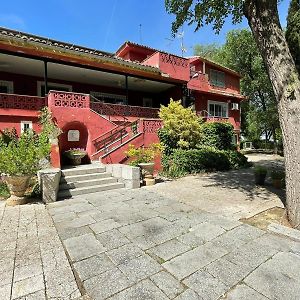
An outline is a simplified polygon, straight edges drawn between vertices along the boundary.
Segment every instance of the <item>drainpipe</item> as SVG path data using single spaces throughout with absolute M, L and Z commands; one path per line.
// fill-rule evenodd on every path
M 48 61 L 44 60 L 44 77 L 45 93 L 45 97 L 48 93 L 48 75 L 47 62 Z

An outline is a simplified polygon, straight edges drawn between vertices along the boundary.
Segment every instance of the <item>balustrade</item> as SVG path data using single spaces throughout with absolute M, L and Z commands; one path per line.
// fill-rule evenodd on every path
M 46 105 L 46 99 L 43 97 L 31 96 L 25 95 L 7 94 L 1 93 L 0 96 L 0 109 L 18 109 L 38 111 L 39 110 Z

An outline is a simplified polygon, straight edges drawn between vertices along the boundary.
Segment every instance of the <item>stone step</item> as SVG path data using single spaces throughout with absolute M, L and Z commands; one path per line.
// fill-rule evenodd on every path
M 95 164 L 95 166 L 92 164 L 90 165 L 77 166 L 76 168 L 72 167 L 68 168 L 62 170 L 62 175 L 63 177 L 70 176 L 80 175 L 87 174 L 100 173 L 104 173 L 105 171 L 105 167 L 101 167 L 97 164 Z
M 103 172 L 99 173 L 98 172 L 96 173 L 92 173 L 84 174 L 63 176 L 60 178 L 60 182 L 61 184 L 66 183 L 77 182 L 89 180 L 107 178 L 112 177 L 112 174 L 107 172 Z
M 88 194 L 93 193 L 110 190 L 124 188 L 124 183 L 117 182 L 115 183 L 105 184 L 101 185 L 97 185 L 86 187 L 72 189 L 66 190 L 62 190 L 58 192 L 58 199 L 62 200 L 60 199 L 70 198 L 73 196 Z
M 94 179 L 81 181 L 69 181 L 68 179 L 66 183 L 62 183 L 59 185 L 59 189 L 60 191 L 65 190 L 78 188 L 103 185 L 106 184 L 115 183 L 119 181 L 115 178 L 111 177 L 107 177 L 107 178 Z

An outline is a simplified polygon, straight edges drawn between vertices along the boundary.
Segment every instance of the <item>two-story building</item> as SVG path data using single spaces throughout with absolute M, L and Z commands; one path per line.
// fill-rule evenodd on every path
M 126 158 L 124 152 L 130 143 L 140 146 L 146 146 L 158 140 L 157 131 L 163 124 L 158 118 L 158 110 L 161 104 L 167 105 L 171 97 L 175 100 L 181 99 L 184 105 L 192 105 L 198 114 L 208 121 L 228 121 L 233 124 L 236 135 L 236 140 L 238 144 L 240 131 L 240 103 L 243 99 L 239 88 L 240 74 L 197 56 L 186 58 L 182 57 L 126 41 L 114 54 L 37 36 L 0 27 L 0 130 L 15 127 L 18 134 L 30 128 L 39 131 L 38 117 L 39 111 L 44 105 L 49 107 L 58 125 L 64 131 L 59 138 L 59 153 L 74 147 L 85 148 L 91 160 L 101 159 L 105 162 L 123 162 Z

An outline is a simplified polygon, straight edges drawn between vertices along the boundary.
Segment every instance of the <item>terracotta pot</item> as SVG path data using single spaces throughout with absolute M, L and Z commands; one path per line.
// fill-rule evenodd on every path
M 272 181 L 273 185 L 276 189 L 280 189 L 282 186 L 282 179 L 273 179 Z
M 29 180 L 32 177 L 30 176 L 13 176 L 7 175 L 9 176 L 5 176 L 5 180 L 8 186 L 11 195 L 19 197 L 23 197 L 28 186 Z

